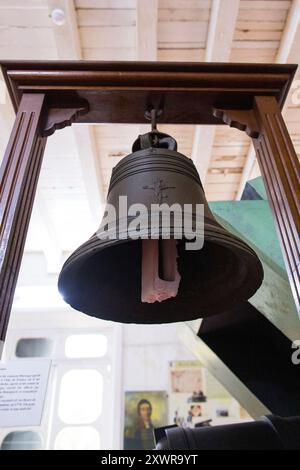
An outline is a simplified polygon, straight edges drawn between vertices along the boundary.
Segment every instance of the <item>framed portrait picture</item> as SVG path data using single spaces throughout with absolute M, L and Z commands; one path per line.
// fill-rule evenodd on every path
M 149 450 L 154 449 L 155 445 L 154 440 L 154 428 L 167 425 L 167 393 L 164 391 L 147 391 L 143 392 L 139 391 L 131 391 L 125 393 L 125 409 L 124 432 L 124 449 L 127 450 Z

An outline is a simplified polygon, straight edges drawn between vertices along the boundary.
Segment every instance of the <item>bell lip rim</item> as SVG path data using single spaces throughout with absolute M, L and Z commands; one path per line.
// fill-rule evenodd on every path
M 248 286 L 244 296 L 237 301 L 231 303 L 228 301 L 225 305 L 226 309 L 232 307 L 238 303 L 249 300 L 257 291 L 262 285 L 264 277 L 264 271 L 262 263 L 256 252 L 244 242 L 245 246 L 240 246 L 233 243 L 228 243 L 224 244 L 219 244 L 228 251 L 230 251 L 235 257 L 240 259 L 240 263 L 245 262 L 241 260 L 233 249 L 234 247 L 237 248 L 242 255 L 245 261 L 244 257 L 252 259 L 250 265 L 248 263 L 245 275 L 246 280 L 253 273 L 252 279 L 254 279 L 252 286 Z M 68 274 L 74 263 L 80 263 L 79 270 L 81 269 L 82 265 L 86 263 L 91 256 L 100 251 L 96 249 L 93 250 L 89 250 L 89 254 L 82 257 L 76 256 L 71 259 L 72 255 L 67 259 L 62 268 L 58 278 L 57 286 L 60 293 L 63 297 L 65 302 L 75 309 L 90 316 L 92 316 L 110 321 L 114 321 L 118 322 L 120 320 L 109 318 L 99 317 L 85 312 L 75 307 L 72 303 L 65 299 L 61 288 L 61 284 L 63 281 L 63 277 Z M 187 318 L 185 317 L 185 321 L 191 320 L 221 313 L 221 309 L 215 312 L 217 313 L 210 313 L 200 316 L 195 316 Z M 142 239 L 126 239 L 122 240 L 118 240 L 119 244 L 129 242 L 138 242 Z M 211 311 L 215 307 L 211 307 L 202 307 L 202 312 Z M 211 239 L 207 243 L 216 243 L 219 241 Z M 146 324 L 155 324 L 154 322 L 150 321 L 143 323 Z M 111 246 L 111 244 L 103 246 L 102 244 L 103 249 Z M 158 323 L 170 323 L 167 321 L 161 321 Z M 123 322 L 126 323 L 136 323 L 133 321 Z M 117 240 L 108 240 L 111 242 L 115 242 Z M 178 321 L 184 321 L 184 320 L 175 320 Z M 169 299 L 170 301 L 175 299 Z
M 236 300 L 228 297 L 222 301 L 222 306 L 217 303 L 212 305 L 200 306 L 198 308 L 198 312 L 192 313 L 191 310 L 188 314 L 184 308 L 186 305 L 184 299 L 179 299 L 176 297 L 168 299 L 161 303 L 168 302 L 169 304 L 172 302 L 182 304 L 182 312 L 184 312 L 181 317 L 179 317 L 169 319 L 167 314 L 163 315 L 158 313 L 159 318 L 157 320 L 153 319 L 153 313 L 135 314 L 135 318 L 123 316 L 118 312 L 115 316 L 113 311 L 109 315 L 89 312 L 83 310 L 81 306 L 77 305 L 68 299 L 63 297 L 63 299 L 70 307 L 84 315 L 101 320 L 125 324 L 142 324 L 146 325 L 155 324 L 160 324 L 177 323 L 196 320 L 206 318 L 224 313 L 230 309 L 234 308 L 238 305 L 249 301 L 255 294 L 262 285 L 264 277 L 264 273 L 262 268 L 257 272 L 256 281 L 250 288 L 245 289 L 244 294 Z M 154 307 L 160 303 L 155 301 L 153 304 L 148 304 Z M 62 296 L 62 293 L 58 287 L 60 293 Z M 246 276 L 250 276 L 248 272 Z M 138 321 L 142 319 L 145 321 Z

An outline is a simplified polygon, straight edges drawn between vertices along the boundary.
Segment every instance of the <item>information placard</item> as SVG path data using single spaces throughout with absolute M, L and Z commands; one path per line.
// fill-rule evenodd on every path
M 50 360 L 14 360 L 0 365 L 0 427 L 25 426 L 37 426 L 41 424 L 43 408 L 46 394 L 51 362 Z

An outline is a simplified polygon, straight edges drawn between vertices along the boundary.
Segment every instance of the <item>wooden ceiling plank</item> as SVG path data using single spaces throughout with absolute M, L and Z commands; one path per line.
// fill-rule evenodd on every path
M 15 46 L 0 45 L 0 56 L 2 60 L 9 60 L 16 55 L 16 50 L 19 58 L 20 56 L 25 60 L 32 60 L 33 52 L 32 46 L 26 46 L 20 45 L 16 48 Z M 40 47 L 36 46 L 34 50 L 34 60 L 44 60 L 46 56 L 48 60 L 53 60 L 57 59 L 56 48 L 54 47 Z
M 158 23 L 158 43 L 160 44 L 164 43 L 191 44 L 195 45 L 205 43 L 207 33 L 208 21 L 177 21 L 175 22 L 165 21 Z
M 166 9 L 170 8 L 175 9 L 184 9 L 182 10 L 191 9 L 209 9 L 211 5 L 211 0 L 160 0 L 160 1 L 159 5 L 161 9 Z
M 286 17 L 286 10 L 282 10 L 262 9 L 254 9 L 253 7 L 249 7 L 249 9 L 240 9 L 238 17 L 239 20 L 246 21 L 262 21 L 266 19 L 267 18 L 269 22 L 270 21 L 285 21 Z
M 116 26 L 111 28 L 93 27 L 81 27 L 79 30 L 82 47 L 87 48 L 98 48 L 99 46 L 106 47 L 114 48 L 125 47 L 134 47 L 135 43 L 135 26 L 125 26 Z
M 25 4 L 23 8 L 19 8 L 19 9 L 7 7 L 8 8 L 3 8 L 0 3 L 0 27 L 7 27 L 9 24 L 9 27 L 21 27 L 29 29 L 33 27 L 37 28 L 46 27 L 51 27 L 51 20 L 48 14 L 48 10 L 46 6 L 39 9 L 32 10 Z
M 135 11 L 126 9 L 122 10 L 102 9 L 77 9 L 77 20 L 79 28 L 81 27 L 108 26 L 135 26 L 136 18 Z
M 131 61 L 135 59 L 135 52 L 134 48 L 130 47 L 125 48 L 123 47 L 114 48 L 110 47 L 101 48 L 100 46 L 96 48 L 83 48 L 82 53 L 83 59 L 88 60 L 99 60 L 100 56 L 104 61 L 117 60 L 122 60 Z
M 243 49 L 247 50 L 249 49 L 253 49 L 253 48 L 257 50 L 257 53 L 259 53 L 259 49 L 278 49 L 280 42 L 279 40 L 266 40 L 268 41 L 263 40 L 259 41 L 259 40 L 252 41 L 254 40 L 242 40 L 240 41 L 234 41 L 234 47 L 237 49 Z
M 258 29 L 256 30 L 236 29 L 234 37 L 234 40 L 237 41 L 277 41 L 281 39 L 281 31 L 279 30 L 262 30 Z
M 284 28 L 284 21 L 270 21 L 266 20 L 258 21 L 254 21 L 238 20 L 236 24 L 236 30 L 245 30 L 266 31 L 282 31 Z
M 243 49 L 235 48 L 233 43 L 233 47 L 232 49 L 230 58 L 231 62 L 239 62 L 270 63 L 274 62 L 276 55 L 276 50 L 272 48 L 272 49 L 268 48 L 264 49 L 254 49 L 256 48 L 248 49 Z
M 37 47 L 43 47 L 47 48 L 54 47 L 55 45 L 53 38 L 52 32 L 50 28 L 30 28 L 16 27 L 14 26 L 9 28 L 5 27 L 0 27 L 0 45 L 4 46 L 13 47 L 16 54 L 16 49 L 21 45 L 25 47 L 32 47 L 33 43 L 39 46 Z
M 132 9 L 134 10 L 136 6 L 136 0 L 101 0 L 101 2 L 98 1 L 100 0 L 76 0 L 75 3 L 75 8 L 78 9 L 121 9 Z
M 158 13 L 158 22 L 162 22 L 166 21 L 170 22 L 177 21 L 208 21 L 209 19 L 210 12 L 208 8 L 204 9 L 200 7 L 196 9 L 172 9 L 174 8 L 165 9 L 159 8 Z
M 267 6 L 270 11 L 277 10 L 287 10 L 290 8 L 291 2 L 290 0 L 268 0 L 266 3 L 266 0 L 242 0 L 241 2 L 240 9 L 242 10 L 246 9 L 265 10 Z
M 175 49 L 163 48 L 159 47 L 157 53 L 157 60 L 164 61 L 180 61 L 184 62 L 187 61 L 189 62 L 204 61 L 205 53 L 205 49 L 201 48 L 189 49 L 190 48 Z
M 8 8 L 17 9 L 15 10 L 23 9 L 24 7 L 24 0 L 1 0 L 0 6 L 0 10 Z M 34 10 L 34 11 L 46 8 L 45 0 L 40 0 L 42 1 L 37 2 L 37 0 L 26 0 L 26 8 L 29 9 Z

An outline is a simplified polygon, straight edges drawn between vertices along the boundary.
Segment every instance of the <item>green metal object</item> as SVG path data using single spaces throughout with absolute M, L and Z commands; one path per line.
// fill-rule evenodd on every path
M 266 199 L 265 191 L 261 177 L 257 178 L 249 183 L 263 199 L 253 200 L 230 201 L 214 202 L 208 203 L 218 221 L 222 225 L 227 229 L 248 243 L 257 253 L 263 265 L 264 271 L 264 280 L 262 285 L 256 293 L 249 301 L 291 340 L 300 339 L 300 324 L 287 276 L 284 262 L 281 250 L 277 236 L 272 214 L 268 203 Z
M 264 184 L 262 178 L 263 177 L 258 177 L 252 180 L 247 183 L 248 184 L 254 189 L 261 198 L 267 201 L 268 200 Z

